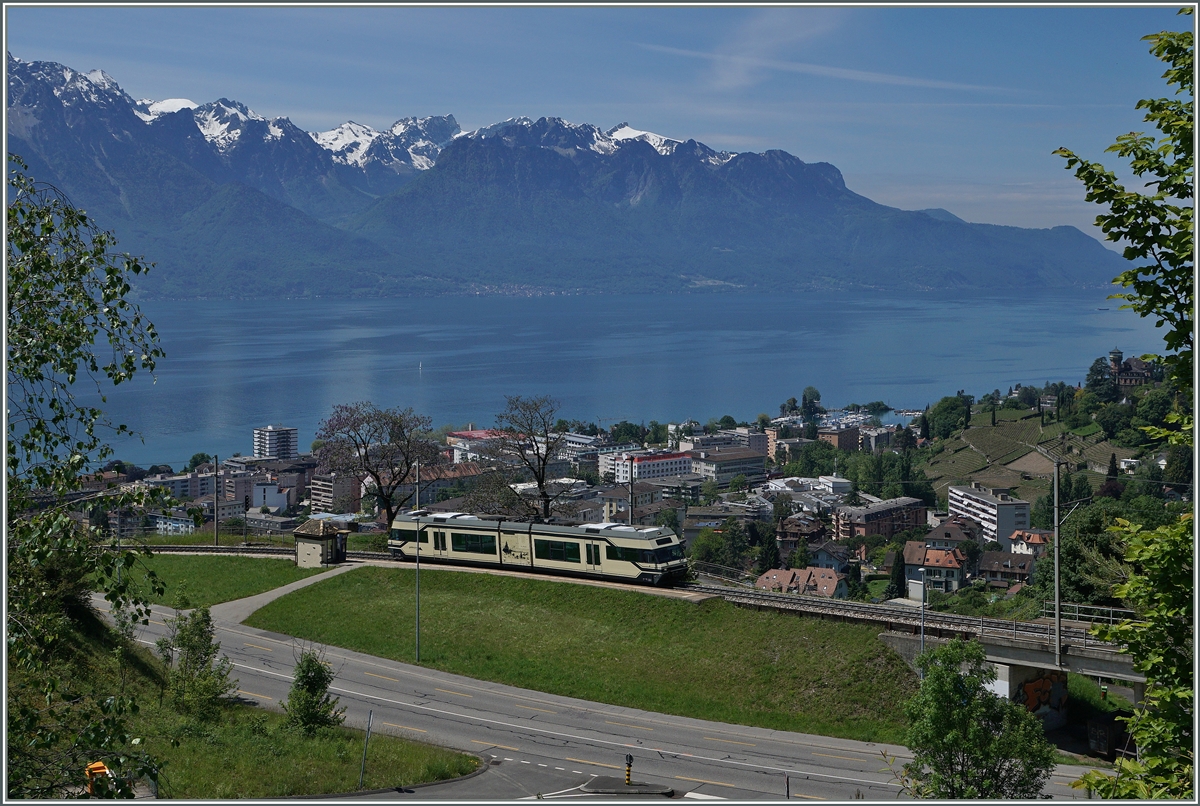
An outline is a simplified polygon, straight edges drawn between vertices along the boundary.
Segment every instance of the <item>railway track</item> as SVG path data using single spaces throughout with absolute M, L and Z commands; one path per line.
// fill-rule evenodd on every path
M 875 622 L 888 625 L 889 629 L 908 631 L 921 628 L 920 608 L 903 607 L 827 599 L 823 597 L 778 593 L 698 583 L 691 583 L 685 586 L 688 590 L 718 596 L 739 605 L 799 612 L 833 618 Z M 1045 643 L 1053 642 L 1053 623 L 1009 621 L 942 613 L 926 609 L 924 615 L 926 633 L 1002 638 Z M 1100 641 L 1079 628 L 1065 627 L 1062 632 L 1063 643 L 1116 652 L 1119 647 Z
M 718 596 L 741 606 L 775 609 L 846 620 L 869 621 L 886 625 L 888 629 L 916 632 L 921 626 L 921 609 L 829 599 L 824 597 L 777 593 L 752 589 L 700 583 L 689 583 L 678 587 L 694 592 Z M 1011 621 L 942 613 L 926 609 L 924 616 L 925 629 L 928 634 L 1004 638 L 1048 644 L 1053 642 L 1053 623 Z M 174 553 L 295 556 L 293 547 L 248 546 L 150 545 L 154 552 Z M 1118 646 L 1100 641 L 1079 628 L 1065 627 L 1062 632 L 1063 644 L 1117 652 Z M 393 560 L 390 552 L 348 551 L 347 558 L 361 560 Z M 505 573 L 504 569 L 493 569 L 492 573 Z

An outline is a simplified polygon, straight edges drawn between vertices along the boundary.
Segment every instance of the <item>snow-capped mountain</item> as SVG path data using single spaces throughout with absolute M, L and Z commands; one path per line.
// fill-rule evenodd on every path
M 80 71 L 50 62 L 26 62 L 8 55 L 8 148 L 27 162 L 30 174 L 58 186 L 104 228 L 116 230 L 124 248 L 160 263 L 158 292 L 175 297 L 440 293 L 485 289 L 585 289 L 608 292 L 740 286 L 898 288 L 993 287 L 998 281 L 1021 287 L 1103 285 L 1122 260 L 1073 227 L 1033 230 L 994 227 L 879 205 L 847 188 L 839 169 L 827 163 L 808 163 L 783 151 L 736 154 L 620 124 L 608 129 L 555 117 L 515 117 L 464 133 L 453 116 L 401 117 L 385 130 L 349 121 L 327 131 L 305 132 L 285 116 L 269 118 L 234 100 L 134 99 L 102 70 Z
M 365 167 L 373 161 L 383 165 L 405 164 L 419 170 L 426 170 L 433 166 L 441 149 L 462 131 L 452 115 L 419 118 L 411 117 L 399 119 L 384 133 L 351 120 L 327 132 L 308 132 L 313 140 L 332 154 L 334 160 L 337 164 Z

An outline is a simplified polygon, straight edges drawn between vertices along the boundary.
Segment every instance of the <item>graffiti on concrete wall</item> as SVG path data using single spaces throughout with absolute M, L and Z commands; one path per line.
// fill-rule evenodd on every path
M 1067 673 L 1059 671 L 1040 671 L 1035 677 L 1019 685 L 1014 697 L 1014 701 L 1024 705 L 1027 709 L 1035 714 L 1043 717 L 1052 713 L 1057 716 L 1065 714 L 1067 699 Z

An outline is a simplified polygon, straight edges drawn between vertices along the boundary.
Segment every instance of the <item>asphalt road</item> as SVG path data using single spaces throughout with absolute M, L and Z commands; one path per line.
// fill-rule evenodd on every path
M 482 681 L 318 644 L 337 673 L 331 690 L 346 708 L 346 724 L 363 728 L 371 711 L 373 731 L 393 734 L 473 753 L 488 763 L 483 773 L 457 781 L 359 797 L 414 800 L 506 800 L 522 798 L 613 797 L 586 794 L 578 788 L 597 776 L 623 778 L 626 753 L 633 757 L 633 780 L 673 787 L 677 797 L 747 800 L 765 799 L 850 800 L 894 800 L 899 791 L 880 753 L 906 761 L 906 750 L 900 747 L 704 721 L 563 697 Z M 213 607 L 212 612 L 222 650 L 233 662 L 240 698 L 275 710 L 287 698 L 298 641 L 290 637 L 241 625 L 229 617 L 244 617 L 248 607 L 261 606 L 264 596 Z M 1059 766 L 1044 792 L 1055 798 L 1087 797 L 1068 785 L 1084 768 Z M 150 645 L 165 631 L 169 608 L 155 608 L 155 615 L 137 638 Z M 328 576 L 323 574 L 285 588 L 299 587 Z

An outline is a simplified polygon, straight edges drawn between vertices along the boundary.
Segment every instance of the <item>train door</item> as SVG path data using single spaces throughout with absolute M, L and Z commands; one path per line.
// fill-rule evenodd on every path
M 599 573 L 601 570 L 601 553 L 603 550 L 602 544 L 593 542 L 585 542 L 586 556 L 586 571 Z
M 443 530 L 432 530 L 432 548 L 428 550 L 431 556 L 440 558 L 446 557 L 448 553 L 447 546 L 447 533 Z

